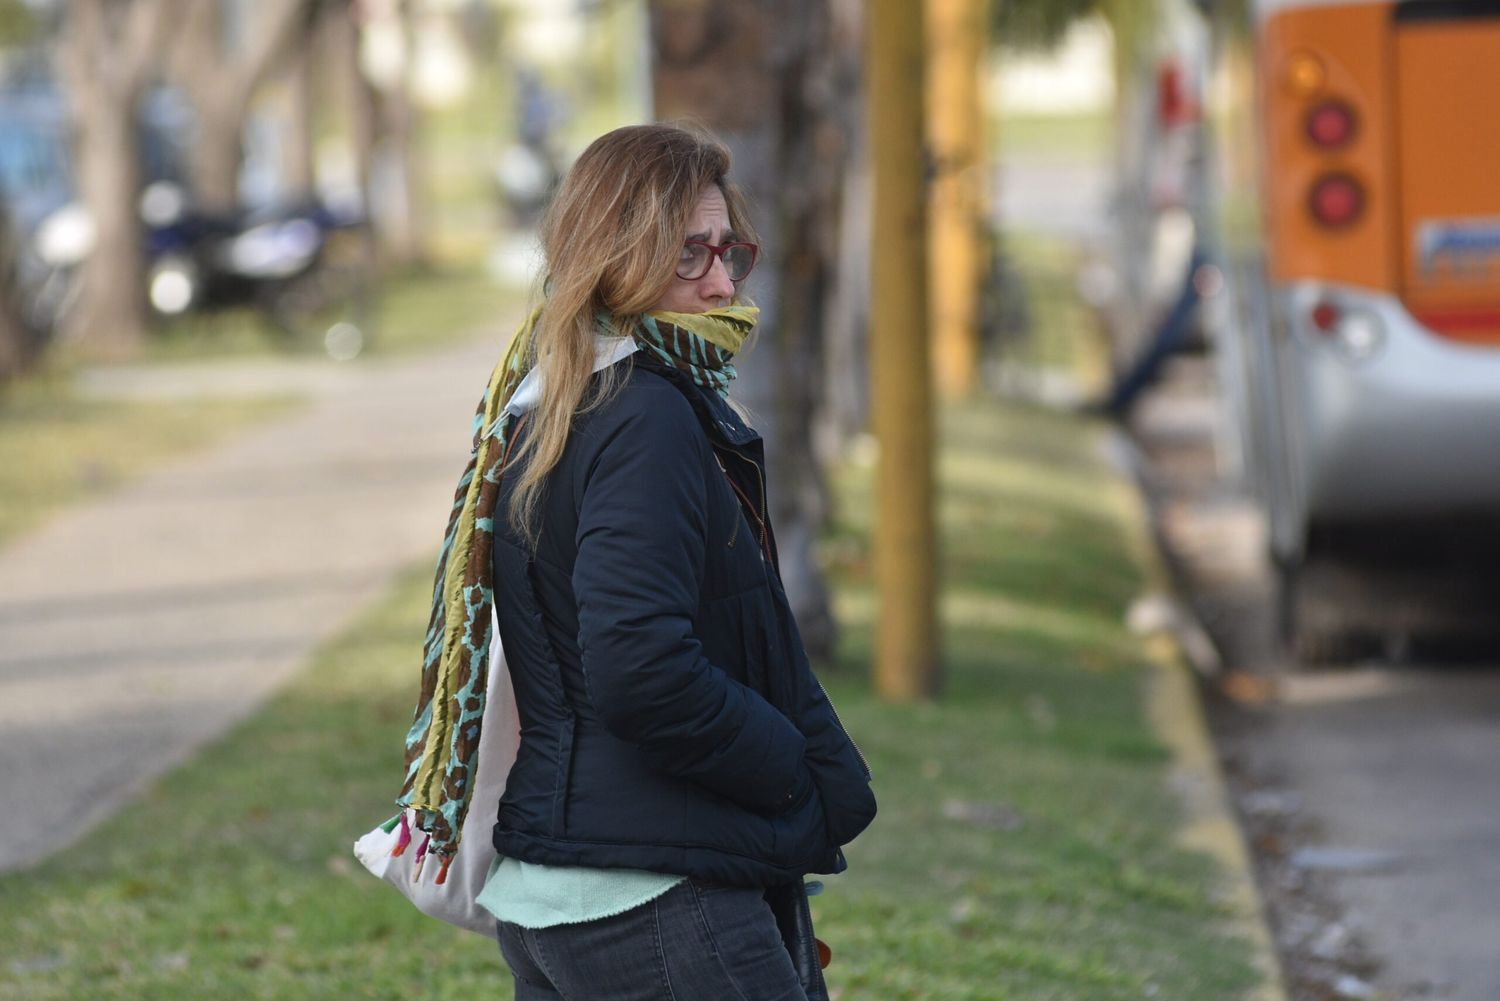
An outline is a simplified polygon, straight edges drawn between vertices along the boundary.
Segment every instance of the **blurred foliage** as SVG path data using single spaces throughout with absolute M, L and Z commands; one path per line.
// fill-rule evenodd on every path
M 995 39 L 1004 47 L 1017 50 L 1050 49 L 1060 44 L 1069 27 L 1078 20 L 1099 11 L 1102 0 L 1001 0 L 992 4 L 992 25 Z
M 1109 155 L 1114 123 L 1113 115 L 1103 111 L 1072 114 L 1036 114 L 1006 113 L 997 108 L 991 110 L 990 124 L 991 134 L 1000 136 L 1005 156 L 1088 159 L 1101 161 Z
M 0 0 L 0 46 L 12 46 L 25 44 L 33 39 L 39 27 L 39 17 L 28 5 L 20 0 Z
M 1151 56 L 1151 42 L 1158 23 L 1158 0 L 1100 0 L 1099 11 L 1106 19 L 1114 36 L 1117 84 L 1122 90 L 1131 84 L 1143 61 Z
M 1247 41 L 1253 35 L 1254 21 L 1251 15 L 1251 0 L 1199 0 L 1199 4 L 1205 15 L 1212 23 L 1216 30 L 1228 37 Z
M 1068 382 L 1086 396 L 1106 392 L 1109 382 L 1108 345 L 1097 318 L 1077 294 L 1078 275 L 1086 263 L 1086 252 L 1071 240 L 1049 233 L 1016 229 L 1003 233 L 1002 250 L 1014 266 L 1016 283 L 1011 294 L 1023 301 L 1024 328 L 1014 332 L 1010 339 L 1001 345 L 994 359 L 1002 369 L 1002 384 L 1010 386 L 1046 378 Z
M 991 23 L 994 39 L 1002 48 L 1013 51 L 1051 50 L 1062 42 L 1069 28 L 1081 19 L 1098 14 L 1108 22 L 1115 38 L 1117 63 L 1132 61 L 1156 24 L 1158 0 L 992 0 Z

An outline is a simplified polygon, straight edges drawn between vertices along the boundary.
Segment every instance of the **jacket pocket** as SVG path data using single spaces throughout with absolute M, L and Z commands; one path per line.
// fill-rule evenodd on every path
M 842 846 L 854 840 L 875 819 L 876 803 L 872 788 L 862 777 L 850 775 L 847 770 L 821 768 L 814 763 L 813 771 L 818 788 L 831 846 Z
M 876 804 L 867 764 L 840 721 L 820 682 L 808 670 L 806 680 L 810 686 L 810 699 L 797 723 L 808 739 L 806 759 L 818 787 L 832 844 L 839 847 L 850 842 L 874 820 Z
M 577 719 L 576 715 L 569 714 L 558 729 L 557 763 L 551 817 L 551 836 L 564 837 L 567 833 L 567 809 L 570 798 Z

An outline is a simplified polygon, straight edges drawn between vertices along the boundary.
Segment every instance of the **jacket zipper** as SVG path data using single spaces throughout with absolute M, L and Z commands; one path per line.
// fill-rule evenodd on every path
M 768 561 L 779 575 L 779 567 L 776 562 L 774 555 L 770 550 L 769 535 L 764 519 L 765 515 L 760 515 L 760 523 L 762 547 L 766 554 Z M 757 511 L 762 512 L 768 512 L 768 500 L 766 493 L 764 479 L 757 463 L 750 460 L 749 464 L 756 474 L 761 503 Z
M 867 780 L 873 777 L 867 761 L 863 755 L 849 730 L 842 722 L 835 705 L 820 681 L 817 681 L 818 686 L 829 706 L 835 721 L 848 739 L 865 772 Z
M 849 730 L 843 723 L 831 698 L 820 682 L 813 677 L 828 704 L 836 723 L 848 739 L 868 779 L 872 777 L 868 763 Z M 762 551 L 775 566 L 769 554 L 769 547 L 767 543 L 767 533 L 764 522 L 752 506 L 751 512 L 760 527 Z M 731 487 L 742 500 L 748 501 L 729 475 L 721 457 L 715 449 L 715 456 Z M 760 488 L 762 505 L 759 510 L 764 510 L 766 502 L 764 480 L 756 463 L 748 462 L 755 470 Z
M 728 472 L 719 453 L 715 449 L 715 456 L 726 479 L 731 488 L 739 498 L 743 506 L 754 519 L 759 530 L 759 542 L 763 558 L 774 567 L 775 563 L 770 551 L 768 540 L 768 533 L 764 521 L 753 504 L 743 493 Z M 762 506 L 759 510 L 764 510 L 765 498 L 763 480 L 760 480 L 761 490 Z M 755 463 L 751 462 L 750 466 L 755 467 Z M 757 475 L 759 479 L 759 471 L 757 467 Z

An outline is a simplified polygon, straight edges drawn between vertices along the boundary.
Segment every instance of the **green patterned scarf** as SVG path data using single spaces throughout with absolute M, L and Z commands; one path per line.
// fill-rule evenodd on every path
M 431 614 L 425 640 L 420 696 L 415 717 L 406 739 L 406 776 L 397 804 L 416 811 L 416 828 L 430 833 L 418 856 L 436 855 L 443 860 L 437 881 L 443 883 L 469 804 L 485 706 L 492 627 L 492 543 L 501 476 L 518 421 L 525 418 L 509 405 L 531 369 L 539 306 L 522 325 L 492 375 L 474 418 L 472 452 L 458 485 L 438 561 Z M 755 324 L 758 310 L 751 306 L 732 306 L 700 314 L 657 312 L 640 315 L 629 330 L 636 348 L 688 374 L 696 383 L 724 395 L 736 372 L 730 362 Z M 600 315 L 600 337 L 619 337 L 621 328 L 609 315 Z M 404 809 L 399 819 L 404 831 L 393 854 L 402 855 L 411 839 Z

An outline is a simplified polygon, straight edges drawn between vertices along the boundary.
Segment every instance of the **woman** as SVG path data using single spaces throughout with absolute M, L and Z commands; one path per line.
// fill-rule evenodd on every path
M 475 544 L 444 560 L 473 579 L 462 602 L 434 610 L 434 634 L 457 633 L 469 663 L 482 663 L 485 589 L 475 571 L 487 558 L 497 619 L 522 725 L 521 744 L 501 801 L 492 838 L 501 858 L 479 898 L 499 919 L 500 942 L 521 999 L 710 998 L 782 999 L 806 997 L 764 891 L 846 867 L 841 848 L 867 826 L 876 812 L 867 769 L 811 672 L 776 569 L 775 541 L 767 518 L 762 443 L 726 400 L 733 358 L 753 326 L 756 310 L 737 299 L 757 253 L 741 199 L 728 180 L 728 151 L 711 139 L 666 125 L 617 129 L 591 144 L 568 174 L 543 224 L 547 297 L 497 371 L 477 424 L 483 447 L 464 486 L 478 499 L 449 536 Z M 448 790 L 461 798 L 467 772 L 449 770 Z

